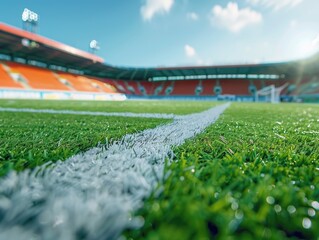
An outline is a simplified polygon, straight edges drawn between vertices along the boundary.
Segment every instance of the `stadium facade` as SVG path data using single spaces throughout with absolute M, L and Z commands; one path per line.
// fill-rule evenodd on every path
M 244 101 L 256 101 L 256 94 L 261 90 L 271 86 L 278 89 L 282 86 L 280 93 L 281 100 L 288 101 L 304 101 L 319 102 L 319 54 L 306 59 L 276 63 L 211 66 L 151 68 L 130 68 L 113 66 L 105 63 L 103 59 L 97 56 L 47 38 L 5 24 L 0 22 L 0 98 L 68 99 L 105 100 L 123 100 L 127 98 L 187 98 Z M 265 100 L 269 99 L 267 95 L 258 99 Z

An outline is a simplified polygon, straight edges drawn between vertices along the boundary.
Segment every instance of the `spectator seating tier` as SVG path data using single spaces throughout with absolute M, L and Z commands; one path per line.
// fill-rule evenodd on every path
M 6 72 L 3 65 L 1 63 L 0 66 L 0 88 L 14 88 L 23 89 L 23 86 L 19 83 L 13 80 L 10 75 Z
M 7 64 L 11 69 L 12 71 L 21 74 L 27 81 L 28 79 L 28 84 L 31 88 L 35 89 L 48 90 L 65 90 L 63 91 L 69 90 L 69 88 L 59 81 L 50 70 L 45 69 L 21 64 L 13 63 L 9 63 Z

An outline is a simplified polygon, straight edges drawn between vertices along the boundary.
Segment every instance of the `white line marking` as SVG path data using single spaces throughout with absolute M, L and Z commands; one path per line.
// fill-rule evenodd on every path
M 186 139 L 193 137 L 215 121 L 223 111 L 227 108 L 229 104 L 225 104 L 201 113 L 193 114 L 174 120 L 171 124 L 164 125 L 135 134 L 127 135 L 120 141 L 107 147 L 103 146 L 95 148 L 48 167 L 42 166 L 31 172 L 27 170 L 18 174 L 13 172 L 6 177 L 0 180 L 0 239 L 80 239 L 117 239 L 124 229 L 140 227 L 143 225 L 143 220 L 138 218 L 131 218 L 130 213 L 140 208 L 144 199 L 148 197 L 160 181 L 164 180 L 164 167 L 165 159 L 173 157 L 172 146 L 178 146 L 184 143 Z
M 98 112 L 82 111 L 62 110 L 41 109 L 21 108 L 4 108 L 0 107 L 0 112 L 4 112 L 33 113 L 37 113 L 58 114 L 65 114 L 80 115 L 84 115 L 105 116 L 111 116 L 126 117 L 130 117 L 153 118 L 170 119 L 174 118 L 178 118 L 180 117 L 173 114 L 169 114 L 149 113 L 141 113 L 121 112 Z

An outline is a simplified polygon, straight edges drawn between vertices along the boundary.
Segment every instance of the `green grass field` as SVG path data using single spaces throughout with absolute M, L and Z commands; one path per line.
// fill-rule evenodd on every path
M 27 168 L 32 168 L 48 161 L 52 161 L 63 160 L 73 155 L 93 147 L 100 143 L 104 144 L 108 141 L 118 139 L 126 134 L 137 132 L 169 122 L 171 120 L 115 117 L 72 115 L 57 115 L 38 113 L 16 113 L 0 112 L 0 177 L 13 169 L 20 171 Z M 45 109 L 85 111 L 118 112 L 155 113 L 166 113 L 185 114 L 202 111 L 216 105 L 216 103 L 210 102 L 190 102 L 152 101 L 148 102 L 142 101 L 110 102 L 74 101 L 50 101 L 28 100 L 0 100 L 0 107 Z
M 163 192 L 159 195 L 154 195 L 146 201 L 144 208 L 137 214 L 145 218 L 145 226 L 140 230 L 127 232 L 128 239 L 171 239 L 172 235 L 176 239 L 208 239 L 217 237 L 221 239 L 282 239 L 289 238 L 316 239 L 319 235 L 319 163 L 319 106 L 310 105 L 233 104 L 218 121 L 214 124 L 204 133 L 175 150 L 176 156 L 174 163 L 166 168 L 166 172 L 171 174 L 159 188 Z
M 32 168 L 48 161 L 52 161 L 63 160 L 73 155 L 89 149 L 95 146 L 99 143 L 103 144 L 118 139 L 126 134 L 133 133 L 146 129 L 155 127 L 160 124 L 163 124 L 171 120 L 155 119 L 131 118 L 73 115 L 69 115 L 33 113 L 14 113 L 0 112 L 0 176 L 5 174 L 12 169 L 18 170 L 22 170 L 26 168 Z
M 126 231 L 125 236 L 129 239 L 209 239 L 213 238 L 226 239 L 284 239 L 288 238 L 316 239 L 319 235 L 319 105 L 277 104 L 278 105 L 262 104 L 233 103 L 218 120 L 203 133 L 188 141 L 183 145 L 174 149 L 176 155 L 174 161 L 165 168 L 167 178 L 158 187 L 136 215 L 144 218 L 145 223 L 142 229 Z M 20 170 L 40 165 L 47 161 L 63 159 L 96 146 L 99 142 L 105 143 L 107 139 L 117 139 L 126 134 L 139 131 L 169 122 L 170 120 L 63 115 L 0 112 L 0 170 L 1 176 L 12 169 Z M 130 102 L 73 102 L 0 100 L 0 107 L 97 111 L 110 111 L 187 114 L 202 111 L 217 104 L 213 102 L 134 101 Z
M 218 103 L 214 102 L 202 101 L 198 102 L 192 101 L 121 101 L 117 102 L 105 101 L 58 101 L 26 100 L 0 100 L 0 107 L 21 108 L 45 109 L 64 110 L 89 111 L 112 112 L 122 112 L 145 113 L 162 113 L 185 114 L 204 111 L 205 110 L 216 105 Z

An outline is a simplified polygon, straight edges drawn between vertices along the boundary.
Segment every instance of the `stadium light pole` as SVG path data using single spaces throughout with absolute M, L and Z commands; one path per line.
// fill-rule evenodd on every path
M 23 29 L 31 32 L 36 33 L 37 28 L 39 19 L 39 15 L 36 13 L 32 11 L 27 8 L 25 8 L 22 14 Z
M 100 48 L 100 47 L 97 41 L 96 40 L 92 40 L 89 45 L 90 50 L 94 55 Z

